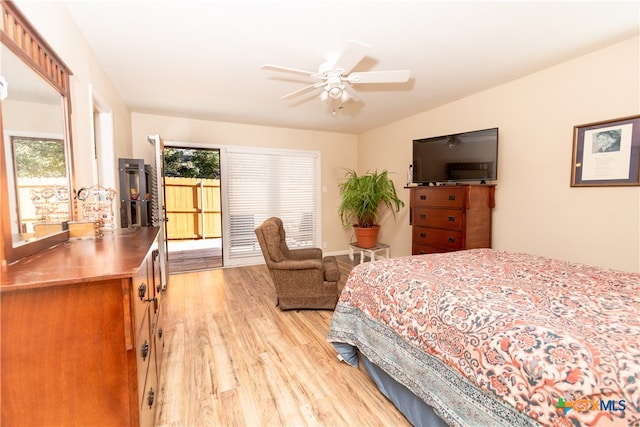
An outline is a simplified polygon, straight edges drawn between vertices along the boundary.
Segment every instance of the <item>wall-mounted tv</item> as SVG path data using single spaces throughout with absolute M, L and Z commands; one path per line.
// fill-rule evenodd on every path
M 492 181 L 497 180 L 498 148 L 498 128 L 487 129 L 454 134 L 413 140 L 413 182 L 420 184 L 454 182 L 485 181 Z

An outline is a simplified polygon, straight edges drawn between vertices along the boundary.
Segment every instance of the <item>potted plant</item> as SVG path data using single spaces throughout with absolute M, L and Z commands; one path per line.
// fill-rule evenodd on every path
M 376 246 L 380 227 L 376 222 L 378 218 L 379 210 L 382 206 L 386 206 L 395 215 L 405 204 L 397 195 L 394 183 L 388 176 L 388 170 L 369 172 L 360 176 L 353 170 L 347 170 L 344 181 L 339 184 L 339 188 L 342 200 L 338 210 L 343 226 L 353 226 L 357 241 L 357 245 L 362 248 L 371 248 Z

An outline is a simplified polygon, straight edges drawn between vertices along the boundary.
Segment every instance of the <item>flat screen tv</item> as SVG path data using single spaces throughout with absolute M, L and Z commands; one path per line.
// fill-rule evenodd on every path
M 497 180 L 498 145 L 498 128 L 487 129 L 454 134 L 413 140 L 413 182 L 424 185 L 432 183 L 487 181 Z

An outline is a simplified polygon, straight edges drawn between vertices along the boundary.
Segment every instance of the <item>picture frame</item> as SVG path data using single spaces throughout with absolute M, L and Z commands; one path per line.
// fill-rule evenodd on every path
M 573 149 L 571 171 L 571 187 L 618 186 L 640 186 L 640 114 L 621 118 L 578 125 L 574 126 L 573 139 Z

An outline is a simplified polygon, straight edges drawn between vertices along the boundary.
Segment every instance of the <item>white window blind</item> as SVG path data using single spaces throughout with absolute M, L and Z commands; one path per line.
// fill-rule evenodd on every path
M 273 216 L 281 218 L 285 227 L 287 244 L 290 248 L 317 247 L 319 214 L 319 153 L 309 151 L 267 150 L 256 151 L 229 148 L 225 152 L 225 163 L 226 205 L 223 209 L 225 221 L 226 237 L 225 265 L 239 265 L 262 260 L 262 254 L 254 230 L 266 219 Z

